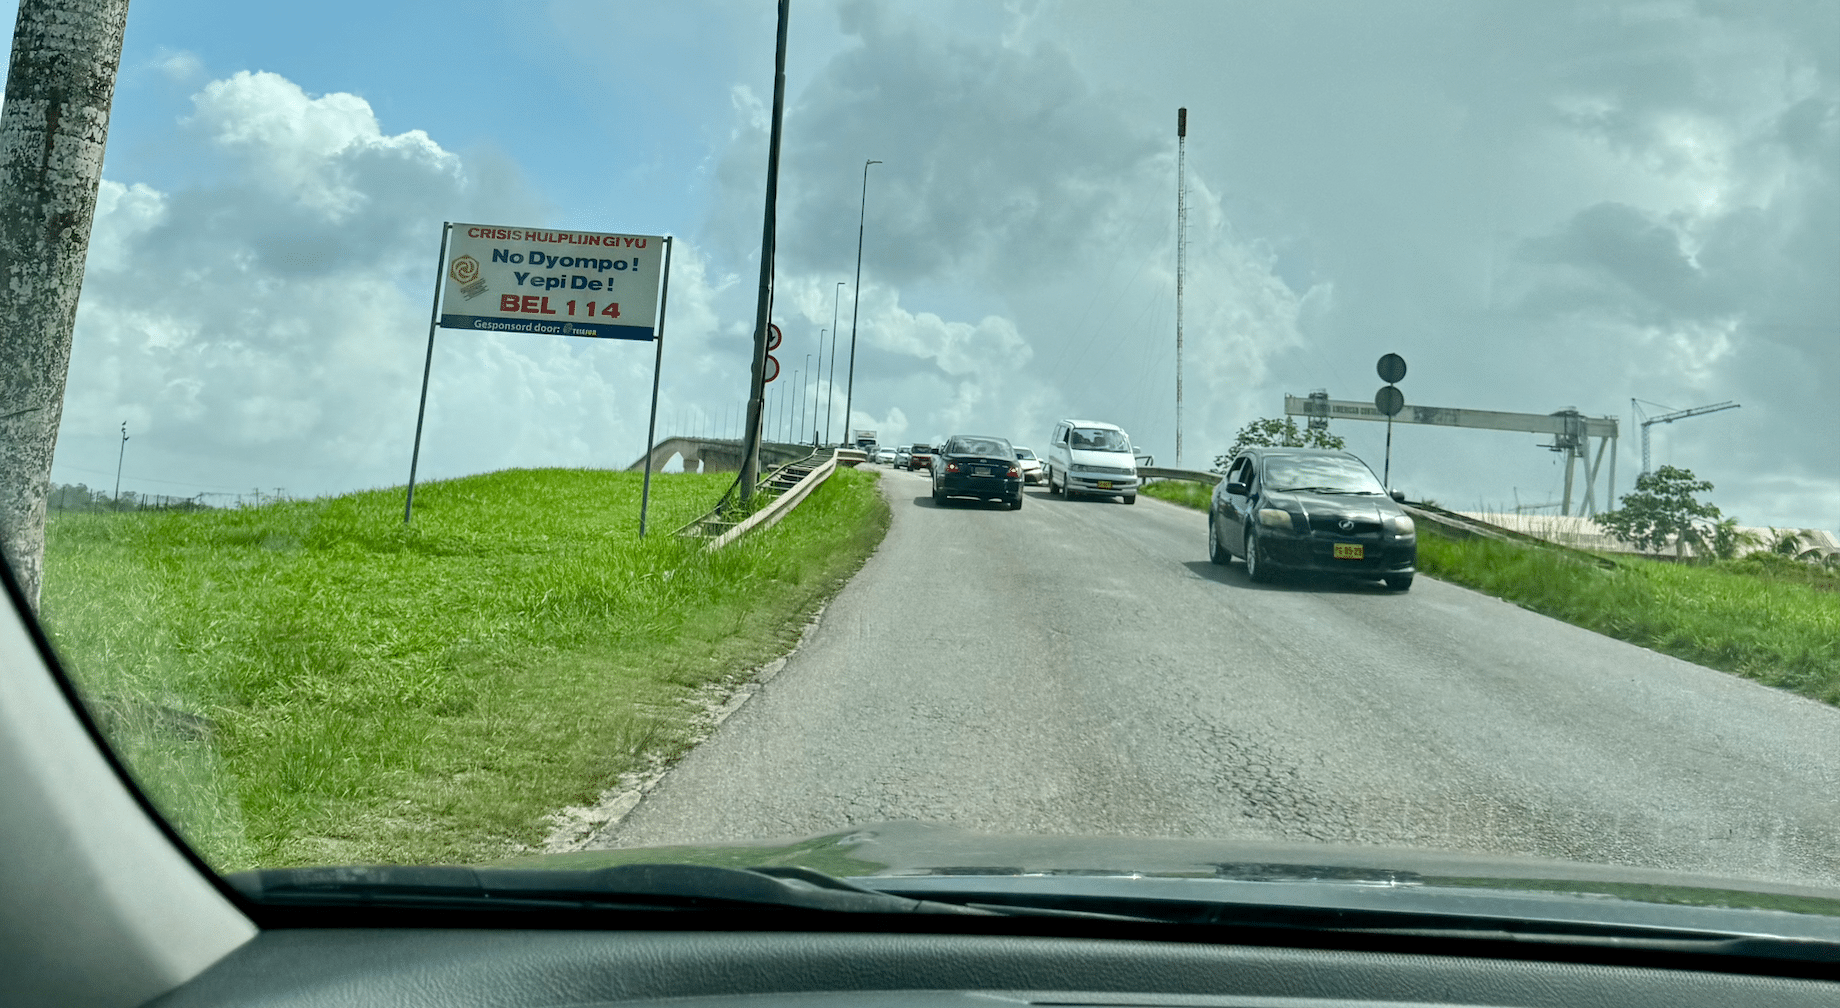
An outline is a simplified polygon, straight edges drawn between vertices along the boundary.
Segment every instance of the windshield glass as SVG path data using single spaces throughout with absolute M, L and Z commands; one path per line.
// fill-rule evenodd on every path
M 1019 447 L 1014 449 L 1016 457 L 1020 460 L 1028 461 L 1037 459 L 1031 449 Z
M 992 456 L 1008 458 L 1016 457 L 1017 453 L 1002 441 L 990 439 L 974 439 L 969 438 L 952 441 L 946 448 L 947 453 Z
M 1367 467 L 1358 460 L 1328 456 L 1280 456 L 1266 456 L 1264 467 L 1267 490 L 1275 492 L 1306 490 L 1334 493 L 1365 494 L 1381 494 L 1385 492 L 1379 481 Z
M 1833 3 L 1247 3 L 793 4 L 777 134 L 773 3 L 280 5 L 173 1 L 132 6 L 112 106 L 57 121 L 108 125 L 89 200 L 8 192 L 27 227 L 8 261 L 10 300 L 0 360 L 0 520 L 7 549 L 94 719 L 178 830 L 219 869 L 337 864 L 581 864 L 548 855 L 692 858 L 747 840 L 846 876 L 893 870 L 870 838 L 906 830 L 910 868 L 1032 865 L 1053 837 L 1097 838 L 1053 855 L 1054 870 L 1133 871 L 1179 840 L 1188 863 L 1267 865 L 1266 844 L 1320 866 L 1368 852 L 1499 858 L 1840 889 L 1840 412 L 1840 35 Z M 1252 512 L 1215 488 L 1245 453 L 1266 455 L 1260 487 L 1318 495 Z M 932 444 L 1004 459 L 1025 438 L 1042 457 L 1002 479 L 950 479 Z
M 1102 428 L 1083 428 L 1077 427 L 1072 430 L 1070 443 L 1073 448 L 1081 450 L 1111 452 L 1131 452 L 1131 445 L 1128 437 L 1121 431 Z

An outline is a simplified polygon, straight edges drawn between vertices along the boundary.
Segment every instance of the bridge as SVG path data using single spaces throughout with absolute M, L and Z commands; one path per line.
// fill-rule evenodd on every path
M 675 457 L 681 456 L 685 472 L 727 472 L 740 471 L 744 444 L 740 439 L 724 439 L 674 436 L 659 442 L 650 453 L 653 471 L 660 471 Z M 812 451 L 811 446 L 768 441 L 761 445 L 762 464 L 767 467 L 806 458 Z M 644 470 L 647 456 L 643 454 L 628 467 L 629 471 Z

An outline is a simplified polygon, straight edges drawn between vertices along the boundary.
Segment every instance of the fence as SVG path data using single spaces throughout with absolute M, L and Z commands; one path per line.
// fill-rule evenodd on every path
M 253 507 L 289 500 L 284 488 L 276 488 L 272 493 L 254 487 L 250 493 L 203 492 L 187 497 L 126 491 L 116 498 L 100 490 L 93 490 L 82 484 L 68 485 L 52 485 L 47 500 L 48 509 L 54 511 L 88 511 L 193 510 Z

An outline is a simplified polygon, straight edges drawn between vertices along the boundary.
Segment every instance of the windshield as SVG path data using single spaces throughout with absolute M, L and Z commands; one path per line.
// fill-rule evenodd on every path
M 1104 428 L 1085 428 L 1075 427 L 1071 433 L 1070 444 L 1075 449 L 1092 451 L 1115 452 L 1131 452 L 1131 445 L 1129 439 L 1123 432 Z
M 948 444 L 945 450 L 949 454 L 959 454 L 993 456 L 1008 458 L 1017 457 L 1017 453 L 1005 442 L 991 439 L 974 439 L 969 438 L 956 440 Z
M 86 247 L 11 254 L 14 287 L 63 298 L 12 303 L 0 389 L 0 524 L 43 623 L 102 730 L 180 833 L 220 870 L 335 864 L 529 864 L 551 855 L 712 858 L 725 842 L 782 842 L 786 860 L 858 877 L 892 869 L 871 838 L 907 823 L 907 869 L 1025 865 L 1056 836 L 1103 839 L 1054 870 L 1132 871 L 1168 841 L 1198 844 L 1183 863 L 1268 864 L 1260 844 L 1327 866 L 1357 851 L 1499 858 L 1840 890 L 1840 469 L 1840 286 L 1840 38 L 1831 4 L 1518 3 L 794 4 L 776 135 L 773 4 L 404 4 L 381 31 L 372 6 L 133 6 L 117 82 L 93 198 L 17 219 L 90 222 Z M 1265 507 L 1217 490 L 1238 458 L 1261 458 L 1260 489 L 1315 494 Z M 1040 461 L 1001 478 L 959 478 L 930 448 L 1028 460 Z
M 1036 459 L 1034 453 L 1028 448 L 1019 447 L 1014 449 L 1015 455 L 1019 460 L 1027 461 Z
M 1280 492 L 1303 490 L 1330 493 L 1363 494 L 1381 494 L 1385 492 L 1379 481 L 1367 467 L 1358 460 L 1328 456 L 1279 456 L 1266 456 L 1264 467 L 1267 491 Z

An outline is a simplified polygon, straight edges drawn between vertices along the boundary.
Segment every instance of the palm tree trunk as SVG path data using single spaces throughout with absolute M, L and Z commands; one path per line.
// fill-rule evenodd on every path
M 70 353 L 71 337 L 101 173 L 106 137 L 129 0 L 20 0 L 0 124 L 0 545 L 29 603 L 36 609 L 42 581 L 46 499 Z

